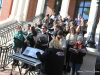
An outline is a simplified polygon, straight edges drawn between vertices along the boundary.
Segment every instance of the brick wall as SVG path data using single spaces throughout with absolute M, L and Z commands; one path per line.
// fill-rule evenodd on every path
M 74 18 L 74 14 L 76 5 L 77 0 L 70 0 L 69 8 L 68 9 L 68 13 L 70 13 L 72 20 Z
M 55 2 L 57 0 L 48 0 L 48 5 L 46 14 L 47 14 L 51 15 L 53 8 L 54 10 Z
M 13 0 L 3 0 L 3 3 L 1 12 L 0 21 L 6 20 L 9 16 L 11 13 L 12 6 L 13 4 Z
M 35 16 L 37 4 L 38 0 L 30 0 L 28 11 L 26 20 L 27 20 L 34 17 Z

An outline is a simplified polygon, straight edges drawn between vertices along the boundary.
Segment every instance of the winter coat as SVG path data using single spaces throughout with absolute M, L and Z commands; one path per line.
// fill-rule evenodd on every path
M 81 26 L 81 29 L 83 33 L 83 37 L 85 33 L 86 35 L 87 31 L 87 26 Z
M 70 40 L 70 39 L 72 35 L 70 33 L 68 33 L 66 37 L 66 47 L 69 45 L 73 45 L 77 40 L 77 35 L 75 33 L 74 36 L 73 34 L 74 38 Z
M 18 40 L 14 40 L 13 45 L 15 47 L 22 48 L 24 40 L 23 33 L 22 31 L 17 31 L 14 35 L 14 37 L 20 39 Z
M 64 54 L 63 50 L 53 48 L 49 48 L 47 49 L 46 49 L 42 55 L 38 52 L 36 54 L 38 58 L 42 63 L 42 69 L 41 69 L 43 74 L 46 75 L 62 75 L 63 68 L 64 60 Z
M 82 64 L 83 62 L 83 58 L 86 54 L 86 47 L 82 44 L 80 44 L 80 45 L 76 42 L 74 46 L 72 47 L 75 49 L 80 49 L 79 53 L 73 52 L 71 50 L 71 55 L 70 62 L 77 63 L 78 64 Z

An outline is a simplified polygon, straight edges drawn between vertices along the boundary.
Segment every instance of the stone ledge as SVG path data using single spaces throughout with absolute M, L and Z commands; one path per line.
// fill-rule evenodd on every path
M 96 55 L 94 56 L 99 56 L 100 54 L 98 51 L 98 49 L 97 49 L 86 47 L 87 49 L 87 54 Z

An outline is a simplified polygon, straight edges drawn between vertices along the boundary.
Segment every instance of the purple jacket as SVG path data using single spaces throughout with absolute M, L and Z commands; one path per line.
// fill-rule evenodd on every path
M 81 18 L 78 20 L 78 18 L 75 18 L 75 21 L 78 21 L 77 24 L 78 26 L 81 22 Z

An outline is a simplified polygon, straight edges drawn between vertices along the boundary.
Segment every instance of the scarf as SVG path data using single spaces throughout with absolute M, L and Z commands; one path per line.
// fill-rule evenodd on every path
M 76 42 L 73 47 L 74 49 L 79 48 L 77 49 L 82 49 L 83 45 L 83 41 L 81 44 L 79 44 Z

